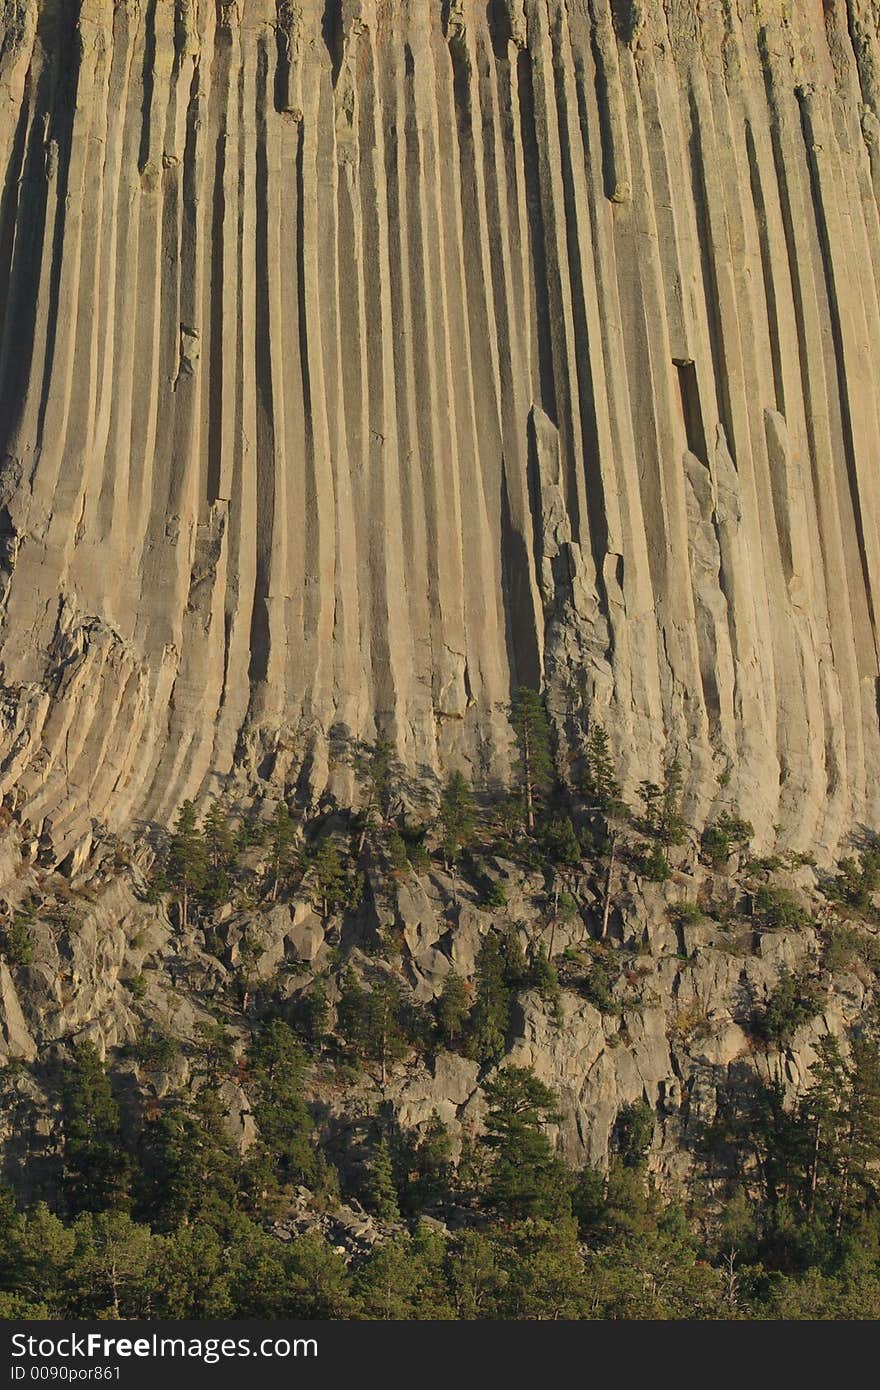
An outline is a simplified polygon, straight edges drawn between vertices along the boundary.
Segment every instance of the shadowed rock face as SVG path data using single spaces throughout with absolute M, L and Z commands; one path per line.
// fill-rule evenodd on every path
M 831 848 L 851 822 L 877 813 L 880 424 L 880 5 L 874 0 L 249 0 L 0 0 L 0 534 L 1 790 L 18 783 L 34 823 L 48 818 L 58 854 L 83 838 L 95 817 L 120 830 L 231 774 L 344 782 L 345 746 L 387 734 L 412 772 L 505 770 L 509 736 L 505 708 L 512 686 L 544 680 L 565 753 L 594 709 L 608 728 L 630 782 L 657 773 L 666 740 L 688 766 L 691 816 L 736 803 L 766 840 Z

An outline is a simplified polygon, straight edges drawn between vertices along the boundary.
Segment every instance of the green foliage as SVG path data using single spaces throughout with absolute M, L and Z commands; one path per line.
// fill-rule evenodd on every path
M 498 880 L 492 880 L 488 885 L 485 890 L 482 897 L 482 905 L 488 908 L 497 909 L 501 909 L 507 906 L 507 896 L 506 891 L 502 883 Z
M 764 1009 L 755 1021 L 755 1031 L 768 1042 L 780 1047 L 790 1045 L 799 1029 L 818 1015 L 824 1007 L 827 995 L 819 980 L 804 972 L 783 975 L 778 984 L 770 996 Z
M 398 982 L 391 976 L 384 976 L 369 989 L 362 986 L 350 968 L 345 974 L 337 1011 L 337 1027 L 344 1041 L 354 1054 L 363 1060 L 380 1064 L 384 1084 L 387 1067 L 405 1056 L 419 1038 L 421 1020 L 405 996 Z
M 718 866 L 725 864 L 735 852 L 746 851 L 754 834 L 754 828 L 751 822 L 724 812 L 704 832 L 702 838 L 702 851 L 711 864 Z
M 645 1168 L 654 1115 L 644 1100 L 621 1112 L 615 1129 L 616 1149 L 606 1172 L 586 1168 L 575 1180 L 556 1157 L 548 1128 L 559 1121 L 555 1096 L 528 1068 L 502 1067 L 485 1087 L 489 1110 L 482 1139 L 465 1139 L 457 1172 L 449 1134 L 435 1114 L 423 1130 L 374 1145 L 363 1190 L 366 1205 L 397 1230 L 349 1265 L 317 1231 L 284 1244 L 242 1212 L 252 1194 L 262 1217 L 272 1215 L 272 1201 L 252 1187 L 253 1167 L 241 1164 L 227 1135 L 219 1090 L 207 1084 L 189 1101 L 171 1097 L 145 1115 L 137 1210 L 80 1211 L 65 1221 L 42 1204 L 20 1213 L 8 1192 L 0 1191 L 0 1314 L 9 1318 L 116 1319 L 187 1318 L 327 1319 L 788 1318 L 877 1318 L 880 1310 L 880 1064 L 875 1040 L 861 1035 L 847 1052 L 830 1037 L 820 1040 L 809 1084 L 791 1099 L 777 1085 L 749 1091 L 725 1125 L 738 1124 L 739 1183 L 719 1210 L 702 1204 L 692 1223 L 680 1207 L 662 1200 Z M 263 1112 L 261 1131 L 282 1154 L 302 1121 L 300 1084 L 305 1060 L 286 1024 L 268 1023 L 251 1048 L 246 1083 Z M 418 1219 L 423 1211 L 445 1210 L 452 1197 L 457 1219 L 454 1234 Z M 87 1055 L 83 1063 L 92 1093 L 103 1090 Z M 400 1225 L 401 1199 L 413 1232 Z
M 629 810 L 622 798 L 620 786 L 616 777 L 608 736 L 600 722 L 593 720 L 590 725 L 586 746 L 586 768 L 582 793 L 589 807 L 597 810 L 607 817 L 624 818 L 629 815 Z
M 392 870 L 396 872 L 403 872 L 409 869 L 410 865 L 408 856 L 406 843 L 398 830 L 392 830 L 388 835 L 386 841 L 386 850 Z
M 670 906 L 669 915 L 681 925 L 694 925 L 706 919 L 706 912 L 700 904 L 687 901 L 682 901 Z
M 400 1219 L 398 1196 L 394 1181 L 391 1154 L 387 1139 L 383 1137 L 376 1146 L 370 1161 L 365 1192 L 365 1200 L 368 1206 L 381 1221 L 394 1222 Z
M 620 1007 L 613 993 L 613 985 L 607 964 L 601 957 L 595 956 L 592 961 L 587 975 L 581 987 L 582 992 L 589 1002 L 603 1014 L 615 1014 L 620 1012 Z
M 299 1043 L 290 1027 L 276 1018 L 267 1024 L 251 1048 L 250 1058 L 255 1098 L 253 1108 L 262 1146 L 277 1168 L 280 1180 L 285 1184 L 308 1183 L 315 1175 L 315 1155 L 312 1146 L 313 1123 L 304 1098 L 303 1089 L 305 1058 Z
M 875 938 L 865 935 L 862 931 L 842 923 L 836 923 L 830 929 L 823 954 L 823 964 L 825 969 L 832 973 L 855 969 L 860 963 L 876 974 L 880 971 L 880 947 Z
M 203 830 L 205 845 L 209 866 L 215 875 L 229 866 L 234 853 L 234 837 L 228 813 L 219 802 L 214 800 L 206 813 Z
M 271 900 L 276 900 L 281 886 L 292 866 L 298 862 L 294 847 L 296 839 L 296 824 L 285 801 L 279 801 L 267 829 L 268 841 L 270 852 Z
M 69 1210 L 73 1212 L 123 1208 L 128 1203 L 130 1168 L 122 1140 L 120 1114 L 105 1067 L 93 1043 L 83 1042 L 76 1049 L 72 1062 L 66 1066 L 62 1092 L 64 1099 L 63 1124 L 63 1149 L 65 1194 Z
M 325 985 L 322 979 L 317 979 L 304 1000 L 302 1008 L 303 1020 L 303 1030 L 308 1043 L 319 1052 L 322 1050 L 328 1034 L 330 1022 L 330 1009 Z
M 526 828 L 530 834 L 534 831 L 537 811 L 544 798 L 553 786 L 554 778 L 549 719 L 541 696 L 529 688 L 522 686 L 515 692 L 511 705 L 510 716 L 516 739 L 518 753 L 516 768 L 518 787 L 523 800 Z
M 762 884 L 753 895 L 753 917 L 766 929 L 801 928 L 810 925 L 810 915 L 795 895 L 789 890 Z
M 633 1168 L 640 1168 L 645 1165 L 654 1134 L 655 1118 L 654 1108 L 642 1098 L 623 1107 L 618 1115 L 615 1130 L 617 1149 L 624 1167 Z
M 465 1032 L 470 1008 L 470 996 L 466 983 L 454 971 L 450 971 L 445 978 L 437 1005 L 437 1024 L 439 1037 L 449 1047 L 454 1048 L 461 1042 Z
M 653 838 L 662 852 L 663 861 L 668 868 L 668 851 L 671 846 L 682 843 L 686 837 L 687 829 L 681 810 L 683 786 L 683 775 L 679 761 L 676 759 L 666 767 L 662 785 L 643 780 L 638 790 L 643 804 L 643 813 L 640 824 L 642 830 Z
M 165 865 L 165 874 L 169 885 L 177 896 L 180 926 L 185 929 L 189 922 L 189 911 L 191 899 L 203 889 L 207 881 L 209 864 L 206 843 L 197 828 L 195 808 L 190 800 L 181 807 L 170 842 Z
M 363 882 L 360 875 L 349 873 L 343 864 L 339 851 L 331 839 L 327 838 L 320 842 L 312 857 L 310 877 L 322 914 L 326 919 L 334 910 L 358 907 L 363 891 Z
M 367 836 L 375 830 L 380 822 L 384 822 L 389 816 L 393 774 L 393 745 L 386 739 L 380 739 L 371 747 L 367 747 L 356 760 L 355 771 L 365 791 L 363 806 L 359 815 L 360 833 L 358 853 L 362 851 Z
M 874 896 L 880 889 L 880 847 L 872 845 L 856 855 L 844 858 L 837 866 L 837 873 L 824 890 L 830 898 L 857 913 L 872 918 L 876 917 L 876 909 L 874 905 Z
M 458 860 L 461 852 L 472 843 L 476 829 L 476 807 L 469 783 L 461 772 L 455 772 L 448 779 L 443 791 L 440 806 L 441 848 L 447 867 L 454 865 Z
M 545 822 L 540 828 L 540 843 L 546 855 L 553 864 L 568 866 L 575 866 L 581 863 L 584 853 L 570 817 L 558 817 Z
M 0 953 L 10 967 L 26 967 L 33 962 L 33 942 L 32 929 L 34 918 L 32 911 L 14 912 L 10 920 L 0 926 Z
M 132 1048 L 132 1052 L 140 1067 L 149 1072 L 157 1072 L 170 1069 L 180 1056 L 180 1044 L 174 1039 L 163 1034 L 154 1033 L 139 1040 Z
M 558 972 L 548 957 L 546 946 L 541 943 L 535 953 L 529 968 L 527 980 L 529 987 L 538 991 L 544 999 L 553 1000 L 558 998 L 560 991 Z
M 486 1201 L 490 1207 L 508 1221 L 536 1217 L 553 1221 L 570 1215 L 570 1181 L 567 1169 L 556 1156 L 545 1130 L 548 1125 L 559 1122 L 556 1096 L 528 1068 L 506 1066 L 484 1087 L 488 1108 L 483 1142 L 493 1155 Z
M 423 1133 L 402 1145 L 403 1191 L 408 1214 L 417 1214 L 444 1204 L 448 1199 L 453 1180 L 454 1168 L 452 1157 L 453 1147 L 451 1135 L 435 1110 Z
M 664 846 L 658 842 L 650 846 L 646 845 L 642 847 L 641 856 L 641 870 L 645 877 L 654 882 L 664 882 L 669 880 L 672 875 L 667 852 Z
M 482 941 L 477 955 L 475 971 L 476 999 L 473 1015 L 473 1037 L 476 1056 L 480 1062 L 487 1065 L 500 1059 L 505 1051 L 511 1000 L 511 992 L 507 977 L 505 956 L 500 936 L 491 931 Z

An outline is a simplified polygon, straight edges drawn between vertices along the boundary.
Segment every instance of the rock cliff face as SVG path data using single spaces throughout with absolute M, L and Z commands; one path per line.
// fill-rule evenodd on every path
M 356 1170 L 364 1126 L 377 1116 L 406 1132 L 423 1131 L 436 1112 L 456 1143 L 480 1131 L 486 1111 L 485 1087 L 506 1064 L 530 1067 L 560 1098 L 559 1150 L 572 1167 L 606 1165 L 622 1109 L 646 1099 L 655 1115 L 650 1166 L 665 1188 L 682 1191 L 704 1171 L 706 1128 L 752 1103 L 760 1085 L 776 1082 L 791 1099 L 807 1087 L 819 1040 L 830 1034 L 844 1047 L 873 1014 L 880 985 L 880 938 L 875 921 L 850 920 L 842 936 L 836 911 L 818 888 L 822 877 L 811 867 L 710 869 L 688 850 L 669 883 L 650 882 L 624 865 L 618 872 L 608 937 L 598 940 L 605 865 L 581 866 L 570 878 L 578 910 L 552 919 L 545 874 L 496 856 L 481 859 L 482 882 L 502 888 L 505 907 L 490 907 L 471 876 L 452 880 L 440 867 L 392 874 L 371 854 L 364 865 L 367 891 L 358 912 L 325 917 L 307 887 L 274 903 L 230 903 L 183 929 L 168 898 L 151 903 L 142 872 L 102 844 L 86 873 L 72 879 L 40 869 L 17 825 L 0 816 L 0 932 L 24 922 L 28 952 L 0 963 L 0 1139 L 7 1173 L 27 1196 L 58 1167 L 59 1121 L 50 1101 L 53 1067 L 86 1039 L 109 1058 L 117 1089 L 135 1108 L 199 1089 L 198 1028 L 221 1022 L 241 1059 L 265 1013 L 292 1021 L 301 1033 L 309 999 L 319 984 L 327 1000 L 330 1037 L 323 1057 L 312 1054 L 306 1088 L 322 1149 L 348 1178 Z M 428 1027 L 450 971 L 464 981 L 469 1002 L 479 997 L 478 956 L 488 937 L 513 934 L 531 955 L 541 945 L 555 957 L 560 987 L 554 998 L 525 984 L 513 991 L 502 1059 L 481 1064 L 465 1046 L 449 1050 Z M 341 1050 L 340 996 L 351 971 L 370 991 L 395 980 L 410 1008 L 423 1011 L 418 1038 L 381 1070 L 376 1059 L 360 1068 Z M 245 1068 L 230 1065 L 221 1093 L 230 1132 L 245 1150 L 256 1136 Z M 761 1021 L 785 980 L 815 1000 L 780 1038 L 766 1033 Z M 798 924 L 781 925 L 754 911 L 755 888 L 768 879 L 804 909 Z M 159 1065 L 139 1043 L 171 1039 L 173 1060 Z M 265 880 L 266 849 L 251 851 L 253 883 Z M 606 982 L 604 998 L 593 989 L 598 968 Z
M 345 748 L 384 734 L 419 776 L 458 764 L 503 770 L 510 740 L 505 708 L 513 685 L 544 682 L 562 740 L 575 748 L 589 710 L 600 711 L 630 781 L 656 774 L 666 741 L 686 759 L 691 818 L 735 802 L 766 841 L 831 849 L 852 821 L 878 812 L 878 587 L 880 583 L 880 5 L 874 0 L 61 0 L 0 0 L 0 528 L 1 791 L 16 785 L 31 823 L 49 826 L 59 858 L 101 819 L 115 830 L 170 813 L 183 798 L 230 774 L 305 778 L 315 790 L 345 776 Z

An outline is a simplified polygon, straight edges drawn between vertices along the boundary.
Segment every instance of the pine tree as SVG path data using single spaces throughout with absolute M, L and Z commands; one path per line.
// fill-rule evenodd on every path
M 558 998 L 560 991 L 558 972 L 548 956 L 547 949 L 542 942 L 538 947 L 530 965 L 528 981 L 530 987 L 538 991 L 545 999 L 554 1000 Z
M 215 873 L 227 867 L 233 854 L 234 840 L 227 813 L 216 799 L 210 806 L 205 818 L 204 827 L 204 837 L 209 865 Z
M 841 1157 L 841 1179 L 835 1226 L 838 1236 L 852 1211 L 876 1206 L 880 1193 L 880 1066 L 876 1041 L 865 1037 L 853 1039 L 846 1128 Z
M 461 1039 L 464 1032 L 470 1007 L 468 989 L 463 979 L 452 970 L 445 977 L 437 1007 L 437 1017 L 439 1034 L 444 1042 L 453 1047 Z
M 496 1061 L 504 1054 L 509 1023 L 510 993 L 506 980 L 505 960 L 498 935 L 491 931 L 482 941 L 477 955 L 475 971 L 476 981 L 476 1001 L 473 1015 L 474 1037 L 478 1059 L 485 1065 Z
M 279 801 L 268 827 L 272 884 L 271 896 L 272 902 L 277 900 L 281 880 L 291 860 L 291 852 L 296 836 L 296 825 L 285 802 Z
M 554 775 L 551 748 L 549 719 L 540 695 L 527 687 L 519 687 L 512 701 L 510 715 L 516 737 L 518 752 L 516 770 L 524 805 L 526 827 L 530 835 L 534 832 L 537 806 L 553 785 Z
M 442 830 L 441 847 L 447 871 L 454 869 L 462 850 L 473 840 L 476 823 L 476 807 L 470 786 L 461 772 L 455 772 L 449 778 L 444 789 L 440 806 L 440 819 Z
M 112 1092 L 106 1070 L 93 1043 L 83 1042 L 76 1049 L 72 1063 L 65 1069 L 63 1129 L 64 1189 L 68 1207 L 74 1212 L 121 1208 L 127 1204 L 130 1178 L 130 1166 L 123 1143 L 119 1109 Z
M 228 1076 L 234 1064 L 235 1052 L 233 1040 L 226 1028 L 222 1024 L 213 1022 L 203 1022 L 196 1025 L 196 1037 L 195 1050 L 198 1061 L 195 1074 L 204 1077 L 210 1086 L 217 1086 Z
M 381 1082 L 385 1084 L 389 1064 L 403 1057 L 408 1050 L 405 1022 L 406 1009 L 399 985 L 390 977 L 383 978 L 372 990 L 363 989 L 350 968 L 345 975 L 337 1011 L 338 1027 L 346 1043 L 365 1060 L 379 1063 L 381 1067 Z
M 368 1206 L 380 1220 L 391 1222 L 398 1221 L 400 1217 L 399 1203 L 393 1175 L 393 1168 L 390 1150 L 387 1140 L 383 1137 L 375 1148 L 369 1166 L 367 1187 L 365 1195 Z
M 606 817 L 624 817 L 629 810 L 622 798 L 620 786 L 616 776 L 607 733 L 598 720 L 592 720 L 590 726 L 586 746 L 586 769 L 583 788 L 583 794 L 590 808 L 597 810 Z
M 848 1068 L 836 1040 L 829 1034 L 816 1043 L 817 1060 L 811 1071 L 811 1083 L 793 1118 L 794 1127 L 786 1126 L 793 1138 L 800 1128 L 803 1132 L 798 1143 L 789 1143 L 781 1156 L 795 1186 L 801 1189 L 801 1199 L 807 1215 L 812 1218 L 822 1206 L 827 1215 L 836 1204 L 841 1164 L 841 1153 L 846 1123 L 846 1105 L 849 1082 Z
M 255 1094 L 254 1115 L 263 1145 L 280 1168 L 283 1181 L 296 1183 L 310 1181 L 315 1169 L 315 1157 L 311 1142 L 313 1125 L 304 1097 L 305 1058 L 291 1027 L 276 1018 L 268 1024 L 252 1047 L 250 1056 Z
M 356 765 L 356 771 L 366 788 L 366 801 L 360 814 L 361 832 L 357 848 L 358 858 L 362 854 L 367 836 L 375 829 L 378 822 L 387 818 L 389 810 L 389 801 L 392 775 L 393 745 L 386 739 L 380 739 L 359 758 Z
M 641 783 L 639 791 L 644 807 L 643 825 L 645 830 L 656 839 L 662 851 L 663 864 L 668 868 L 668 851 L 671 846 L 682 843 L 686 837 L 687 827 L 681 812 L 681 801 L 683 786 L 683 777 L 680 762 L 676 759 L 666 767 L 662 786 L 648 781 Z
M 177 895 L 180 927 L 185 930 L 189 924 L 189 910 L 191 897 L 204 887 L 208 872 L 208 858 L 205 842 L 197 828 L 195 808 L 191 801 L 186 801 L 181 808 L 170 843 L 166 866 L 167 879 Z
M 565 1167 L 555 1154 L 545 1130 L 547 1125 L 559 1122 L 556 1096 L 534 1074 L 531 1069 L 509 1066 L 502 1069 L 484 1088 L 488 1106 L 483 1143 L 493 1155 L 488 1197 L 491 1206 L 510 1221 L 531 1218 L 560 1219 L 571 1215 L 570 1189 L 571 1179 Z
M 453 1173 L 452 1158 L 452 1140 L 449 1131 L 435 1110 L 412 1153 L 411 1172 L 405 1189 L 409 1210 L 419 1212 L 436 1205 L 448 1198 Z
M 318 978 L 304 1001 L 304 1015 L 303 1024 L 306 1038 L 311 1046 L 317 1049 L 319 1054 L 323 1051 L 329 1028 L 330 1010 L 324 981 Z
M 348 895 L 348 878 L 336 847 L 329 838 L 321 842 L 314 856 L 312 867 L 312 875 L 324 918 L 329 916 L 331 909 L 345 902 Z
M 96 1214 L 84 1212 L 74 1224 L 76 1276 L 82 1290 L 79 1317 L 122 1319 L 144 1317 L 149 1306 L 153 1269 L 157 1245 L 148 1227 L 136 1224 L 127 1214 L 116 1211 L 102 1211 Z

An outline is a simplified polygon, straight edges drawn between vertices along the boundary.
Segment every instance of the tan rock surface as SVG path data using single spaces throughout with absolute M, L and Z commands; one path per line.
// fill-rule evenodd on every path
M 331 748 L 387 734 L 412 771 L 506 765 L 510 686 L 543 679 L 563 737 L 576 741 L 587 707 L 599 707 L 631 782 L 656 773 L 666 739 L 687 761 L 690 818 L 736 802 L 768 842 L 830 849 L 853 819 L 876 820 L 880 441 L 880 9 L 868 0 L 332 0 L 0 0 L 0 791 L 19 784 L 31 823 L 50 832 L 58 856 L 87 843 L 94 819 L 125 830 L 232 774 L 307 778 L 315 790 L 347 774 Z

